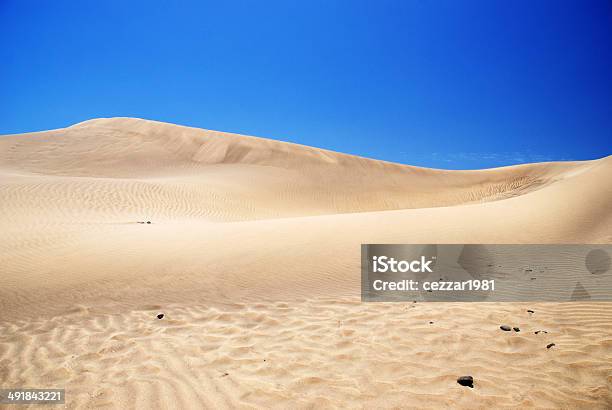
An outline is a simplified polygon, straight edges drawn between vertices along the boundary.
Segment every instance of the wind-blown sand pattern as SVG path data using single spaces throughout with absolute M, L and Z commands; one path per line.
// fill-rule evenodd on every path
M 0 387 L 32 387 L 67 388 L 67 408 L 109 407 L 126 408 L 392 408 L 489 407 L 612 408 L 612 303 L 360 303 L 360 243 L 612 243 L 612 156 L 594 161 L 533 164 L 478 171 L 445 171 L 405 166 L 276 141 L 127 118 L 90 120 L 66 129 L 0 137 Z M 456 384 L 457 376 L 473 375 L 474 389 Z M 499 325 L 519 326 L 520 332 L 503 332 Z

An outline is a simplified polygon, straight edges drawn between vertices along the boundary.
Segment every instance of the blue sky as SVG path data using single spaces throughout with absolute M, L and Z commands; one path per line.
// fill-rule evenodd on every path
M 56 128 L 97 117 L 131 116 L 231 132 L 268 137 L 414 165 L 454 169 L 479 168 L 545 160 L 589 159 L 609 155 L 612 138 L 612 2 L 608 1 L 357 1 L 165 1 L 0 1 L 0 135 Z

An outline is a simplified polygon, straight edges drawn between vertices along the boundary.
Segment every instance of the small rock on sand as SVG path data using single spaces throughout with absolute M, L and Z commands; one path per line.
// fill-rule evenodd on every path
M 156 316 L 156 317 L 161 320 L 162 318 L 163 320 L 164 315 L 165 314 L 161 313 Z
M 513 330 L 516 332 L 520 332 L 520 328 L 518 327 L 513 327 Z
M 547 345 L 546 348 L 549 349 L 555 346 L 555 343 L 551 343 Z
M 457 383 L 463 386 L 469 387 L 472 388 L 474 387 L 473 384 L 474 381 L 472 376 L 462 376 L 457 379 Z
M 534 313 L 534 311 L 530 309 L 528 309 L 527 312 L 530 313 Z
M 501 330 L 506 331 L 510 331 L 511 329 L 511 327 L 507 325 L 501 325 L 500 328 Z

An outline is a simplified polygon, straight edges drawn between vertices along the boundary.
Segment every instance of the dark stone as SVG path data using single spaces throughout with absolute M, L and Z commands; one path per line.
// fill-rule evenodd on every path
M 433 324 L 435 322 L 431 321 L 430 320 L 429 324 Z
M 500 328 L 501 330 L 506 331 L 510 331 L 511 329 L 511 327 L 507 325 L 501 325 Z
M 457 379 L 457 383 L 463 386 L 469 387 L 471 388 L 475 387 L 473 385 L 474 381 L 472 376 L 462 376 Z
M 555 347 L 555 343 L 551 343 L 547 345 L 546 348 L 549 349 L 553 347 L 554 345 Z
M 161 313 L 157 315 L 157 318 L 161 320 L 162 319 L 164 318 L 164 314 L 162 313 Z
M 518 327 L 513 327 L 513 330 L 516 332 L 520 332 L 520 328 Z
M 545 330 L 539 330 L 534 332 L 536 333 L 534 334 L 545 333 L 549 333 Z
M 529 309 L 529 310 L 526 311 L 529 313 L 534 313 L 534 311 Z
M 150 224 L 151 224 L 151 221 L 148 221 L 145 223 Z

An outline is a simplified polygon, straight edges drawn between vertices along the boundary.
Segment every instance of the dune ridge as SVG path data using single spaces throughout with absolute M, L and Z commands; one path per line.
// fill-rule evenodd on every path
M 10 174 L 15 189 L 24 192 L 23 186 L 43 182 L 45 187 L 57 179 L 59 186 L 69 185 L 70 191 L 84 189 L 66 182 L 93 186 L 95 193 L 113 191 L 116 183 L 127 184 L 119 191 L 134 190 L 133 197 L 151 196 L 154 201 L 168 202 L 168 197 L 180 199 L 187 197 L 192 204 L 203 204 L 200 212 L 183 208 L 184 204 L 163 204 L 168 209 L 178 206 L 175 217 L 206 216 L 213 220 L 241 220 L 451 206 L 477 202 L 486 202 L 519 196 L 574 177 L 598 165 L 599 161 L 533 164 L 478 171 L 448 171 L 413 167 L 365 158 L 289 143 L 254 137 L 204 130 L 130 118 L 90 120 L 65 129 L 21 135 L 3 137 L 0 144 L 3 154 L 0 166 L 6 176 Z M 62 202 L 71 202 L 68 193 L 57 192 Z M 87 209 L 87 204 L 77 203 L 77 209 Z M 37 181 L 41 176 L 56 177 Z M 600 160 L 609 166 L 610 159 Z M 132 202 L 123 207 L 136 207 Z
M 566 304 L 409 303 L 363 304 L 359 302 L 361 243 L 612 243 L 612 157 L 589 161 L 540 163 L 473 171 L 445 171 L 384 162 L 291 143 L 131 118 L 89 120 L 63 129 L 0 137 L 0 294 L 0 387 L 42 386 L 68 388 L 68 407 L 202 408 L 469 407 L 609 408 L 612 404 L 610 304 L 589 302 Z M 467 390 L 454 382 L 462 373 L 473 373 L 477 387 Z M 510 335 L 498 333 L 501 321 L 521 326 L 521 333 Z

